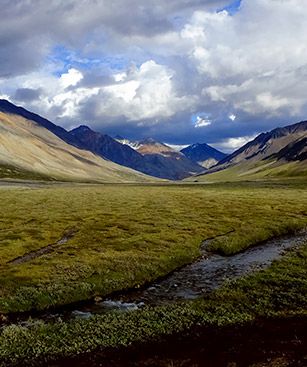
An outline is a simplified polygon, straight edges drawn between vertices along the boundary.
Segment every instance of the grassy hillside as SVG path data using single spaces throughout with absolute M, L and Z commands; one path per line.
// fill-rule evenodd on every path
M 124 185 L 86 186 L 49 187 L 34 190 L 13 188 L 0 190 L 0 201 L 3 209 L 0 224 L 0 312 L 18 311 L 58 305 L 88 298 L 98 294 L 104 295 L 116 290 L 139 285 L 156 278 L 193 259 L 199 255 L 199 246 L 203 240 L 232 231 L 232 233 L 218 238 L 212 242 L 212 249 L 227 254 L 231 254 L 271 237 L 302 227 L 307 224 L 307 189 L 303 186 L 295 185 L 291 187 L 249 184 L 232 186 L 227 185 L 131 186 Z M 55 247 L 52 251 L 21 263 L 10 263 L 14 259 L 55 243 L 67 233 L 72 233 L 67 243 Z
M 215 182 L 227 182 L 253 180 L 265 180 L 298 179 L 307 179 L 307 161 L 301 161 L 287 162 L 281 161 L 277 162 L 274 160 L 264 160 L 257 162 L 243 162 L 234 166 L 215 172 L 188 178 L 186 181 L 191 181 L 206 182 L 210 183 Z
M 10 165 L 0 164 L 0 179 L 7 179 L 28 180 L 37 180 L 50 181 L 51 177 L 41 174 L 35 172 L 27 171 L 15 166 Z
M 24 172 L 26 177 L 30 171 L 34 178 L 48 176 L 50 179 L 59 180 L 93 181 L 100 182 L 148 181 L 149 177 L 125 167 L 120 166 L 112 162 L 103 159 L 85 150 L 82 150 L 66 143 L 48 130 L 34 122 L 17 115 L 7 114 L 0 112 L 0 165 L 3 167 L 15 167 L 11 172 L 6 169 L 2 169 L 2 176 L 15 178 Z

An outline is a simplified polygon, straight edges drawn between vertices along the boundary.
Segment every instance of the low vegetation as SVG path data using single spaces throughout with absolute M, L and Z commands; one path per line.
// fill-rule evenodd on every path
M 244 249 L 268 238 L 295 230 L 307 224 L 307 191 L 302 184 L 247 184 L 232 185 L 116 185 L 92 186 L 88 185 L 48 186 L 44 188 L 32 189 L 13 188 L 0 190 L 2 213 L 0 224 L 0 312 L 5 313 L 47 308 L 90 298 L 96 295 L 105 295 L 120 289 L 139 286 L 167 273 L 199 256 L 199 246 L 204 239 L 213 238 L 210 249 L 229 255 Z M 75 234 L 65 243 L 51 246 L 51 251 L 42 254 L 38 250 L 57 242 L 68 232 Z M 36 250 L 38 255 L 20 263 L 11 261 Z M 220 236 L 231 231 L 228 235 Z
M 104 347 L 127 346 L 134 342 L 151 340 L 176 332 L 185 333 L 192 325 L 205 326 L 226 326 L 248 322 L 260 317 L 286 317 L 307 315 L 307 244 L 299 248 L 293 249 L 281 260 L 275 262 L 270 268 L 238 280 L 230 282 L 215 292 L 207 298 L 166 307 L 146 308 L 134 312 L 122 313 L 115 312 L 105 315 L 99 315 L 87 320 L 72 320 L 68 322 L 59 321 L 53 324 L 35 323 L 30 327 L 25 327 L 13 325 L 3 329 L 0 338 L 0 363 L 6 366 L 10 363 L 32 361 L 37 358 L 42 361 L 50 360 L 59 356 L 68 356 L 91 351 L 98 347 Z
M 188 178 L 187 181 L 208 182 L 232 182 L 248 180 L 296 180 L 304 180 L 306 183 L 307 171 L 307 165 L 306 161 L 299 162 L 299 161 L 288 162 L 282 161 L 280 162 L 273 159 L 269 159 L 256 162 L 246 161 L 222 170 L 212 173 Z
M 17 167 L 5 164 L 0 164 L 0 179 L 5 180 L 3 179 L 10 180 L 27 180 L 50 181 L 53 179 L 45 175 L 28 171 Z

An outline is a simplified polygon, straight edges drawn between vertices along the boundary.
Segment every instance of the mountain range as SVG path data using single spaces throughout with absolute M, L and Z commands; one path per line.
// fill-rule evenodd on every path
M 87 126 L 81 126 L 69 132 L 74 139 L 78 141 L 80 146 L 100 156 L 122 165 L 136 170 L 151 176 L 173 180 L 179 180 L 197 173 L 205 171 L 202 167 L 185 157 L 182 153 L 174 151 L 173 149 L 162 143 L 157 142 L 152 139 L 147 139 L 141 142 L 130 142 L 126 139 L 114 139 L 109 136 L 92 130 Z
M 16 106 L 8 101 L 0 99 L 0 177 L 13 177 L 43 179 L 88 181 L 93 182 L 121 182 L 152 181 L 154 177 L 162 179 L 179 180 L 184 179 L 206 181 L 257 179 L 285 176 L 307 176 L 307 120 L 263 133 L 228 156 L 206 144 L 196 143 L 178 151 L 164 143 L 149 138 L 138 141 L 132 141 L 118 136 L 114 138 L 93 130 L 89 126 L 82 125 L 70 131 L 54 124 L 50 121 L 21 107 Z
M 89 151 L 78 148 L 78 142 L 65 130 L 38 116 L 11 104 L 6 101 L 0 100 L 0 174 L 2 177 L 35 178 L 45 178 L 57 180 L 66 180 L 106 182 L 121 182 L 148 181 L 153 179 L 150 177 L 128 168 L 102 158 Z
M 72 130 L 68 131 L 46 119 L 21 107 L 16 106 L 8 101 L 0 100 L 1 123 L 2 127 L 0 139 L 2 142 L 0 159 L 2 167 L 6 165 L 37 174 L 49 175 L 54 178 L 68 179 L 72 178 L 93 180 L 95 176 L 96 168 L 94 169 L 95 164 L 104 166 L 105 174 L 101 174 L 97 168 L 97 179 L 100 180 L 106 177 L 117 179 L 116 170 L 122 171 L 120 176 L 122 180 L 126 173 L 137 175 L 138 179 L 146 177 L 140 173 L 159 178 L 174 180 L 179 180 L 204 171 L 203 167 L 183 154 L 162 143 L 149 138 L 139 142 L 131 142 L 127 144 L 128 139 L 114 139 L 108 135 L 93 131 L 90 127 L 82 125 Z M 10 150 L 6 149 L 14 139 L 19 141 L 19 151 L 16 146 Z M 20 131 L 21 126 L 30 138 L 26 140 L 21 139 Z M 79 162 L 74 168 L 74 160 L 69 161 L 69 154 L 74 157 L 78 156 Z M 40 127 L 40 136 L 34 136 L 33 129 L 39 130 Z M 107 172 L 109 168 L 112 172 L 111 177 Z M 9 135 L 7 130 L 9 124 L 11 126 Z M 50 143 L 51 136 L 56 142 Z M 45 158 L 46 152 L 50 152 L 49 156 Z M 63 167 L 61 167 L 61 159 L 63 159 Z M 36 150 L 39 145 L 41 151 Z M 22 148 L 25 154 L 20 153 Z M 81 160 L 83 165 L 79 168 Z M 126 167 L 133 169 L 127 171 Z M 51 145 L 53 150 L 51 154 Z M 65 147 L 61 146 L 65 143 Z

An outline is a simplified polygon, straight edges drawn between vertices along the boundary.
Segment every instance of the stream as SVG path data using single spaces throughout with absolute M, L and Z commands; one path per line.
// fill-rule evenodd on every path
M 201 247 L 201 257 L 191 264 L 185 266 L 165 277 L 141 289 L 119 292 L 112 296 L 104 298 L 82 302 L 57 309 L 41 312 L 20 314 L 9 316 L 6 324 L 11 323 L 17 323 L 22 325 L 26 325 L 36 320 L 55 321 L 59 319 L 68 320 L 72 318 L 88 318 L 96 314 L 100 314 L 109 312 L 113 310 L 130 311 L 149 305 L 163 305 L 182 300 L 191 300 L 207 294 L 220 286 L 225 282 L 268 267 L 273 261 L 278 259 L 289 249 L 300 245 L 307 241 L 307 231 L 306 229 L 294 235 L 290 236 L 273 239 L 254 247 L 249 248 L 244 251 L 232 256 L 223 256 L 211 253 L 206 250 L 209 241 L 205 241 Z

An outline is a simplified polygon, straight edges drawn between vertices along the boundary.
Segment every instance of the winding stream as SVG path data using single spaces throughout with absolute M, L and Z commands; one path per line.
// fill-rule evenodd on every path
M 203 295 L 207 294 L 220 286 L 227 280 L 231 280 L 257 270 L 267 268 L 273 261 L 278 259 L 289 249 L 302 244 L 307 241 L 307 230 L 303 230 L 295 235 L 270 240 L 262 244 L 248 249 L 243 252 L 227 257 L 211 253 L 206 250 L 208 240 L 203 243 L 201 249 L 201 256 L 197 261 L 178 270 L 163 279 L 156 282 L 147 287 L 138 290 L 124 291 L 108 298 L 102 299 L 96 302 L 92 301 L 84 302 L 56 310 L 52 310 L 37 314 L 31 316 L 32 321 L 37 319 L 50 320 L 55 320 L 59 318 L 67 319 L 79 317 L 84 318 L 88 318 L 95 314 L 105 313 L 115 309 L 124 311 L 135 310 L 146 305 L 160 305 L 178 301 L 194 299 Z M 28 315 L 19 315 L 7 321 L 16 323 L 27 324 Z

